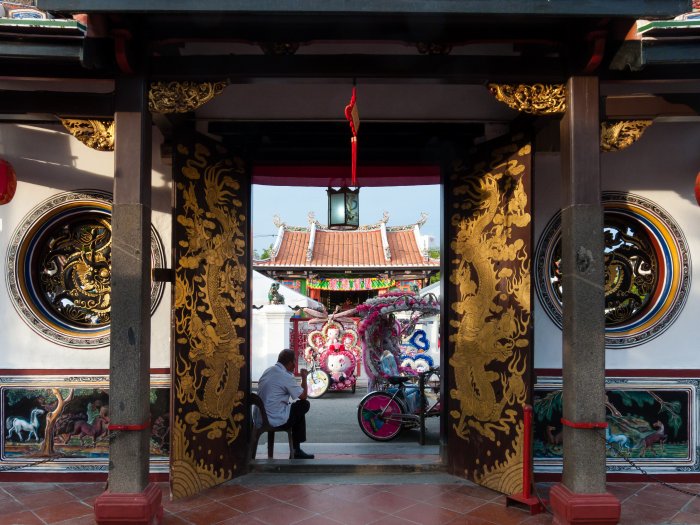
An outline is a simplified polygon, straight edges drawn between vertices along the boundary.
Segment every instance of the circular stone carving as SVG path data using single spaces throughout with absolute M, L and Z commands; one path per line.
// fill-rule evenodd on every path
M 640 345 L 658 336 L 672 324 L 685 305 L 690 287 L 691 265 L 689 248 L 681 229 L 666 211 L 652 201 L 637 195 L 621 192 L 603 192 L 605 243 L 605 305 L 606 327 L 605 340 L 607 348 L 625 348 Z M 560 269 L 561 247 L 561 214 L 557 213 L 546 226 L 537 244 L 535 261 L 536 293 L 547 314 L 557 326 L 562 327 L 562 294 Z
M 87 190 L 78 192 L 68 192 L 55 195 L 41 203 L 28 214 L 13 234 L 8 249 L 6 279 L 11 302 L 24 321 L 38 334 L 55 343 L 76 348 L 90 348 L 103 347 L 109 345 L 111 298 L 111 252 L 112 242 L 111 219 L 111 195 L 105 192 Z M 151 267 L 165 267 L 164 247 L 155 229 L 151 226 Z M 155 310 L 163 297 L 164 283 L 158 282 L 151 285 L 151 315 Z

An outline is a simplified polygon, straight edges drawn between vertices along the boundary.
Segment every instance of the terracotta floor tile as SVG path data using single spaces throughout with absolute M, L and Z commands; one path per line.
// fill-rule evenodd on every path
M 458 492 L 452 492 L 444 493 L 432 498 L 428 499 L 427 503 L 462 514 L 467 513 L 477 507 L 486 504 L 483 499 L 477 498 Z
M 684 512 L 678 512 L 669 522 L 675 524 L 692 525 L 700 525 L 700 515 Z
M 69 501 L 62 504 L 49 506 L 40 508 L 34 511 L 36 515 L 43 519 L 46 524 L 53 524 L 73 518 L 78 518 L 89 515 L 93 515 L 94 511 L 93 507 L 78 501 Z
M 15 496 L 16 500 L 25 505 L 33 510 L 49 506 L 60 505 L 66 502 L 81 500 L 74 495 L 60 488 L 40 493 L 22 494 Z
M 460 515 L 458 513 L 448 509 L 422 502 L 414 505 L 394 514 L 396 516 L 412 521 L 421 525 L 442 525 L 450 522 Z
M 94 496 L 98 496 L 104 492 L 105 488 L 104 484 L 92 483 L 70 483 L 64 485 L 63 488 L 68 492 L 75 496 L 76 498 L 81 499 Z
M 51 483 L 37 483 L 29 482 L 23 483 L 9 483 L 3 485 L 3 489 L 8 493 L 15 497 L 20 494 L 31 494 L 47 492 L 58 488 L 57 484 Z
M 376 493 L 377 489 L 377 485 L 371 485 L 359 484 L 357 485 L 335 485 L 323 491 L 324 493 L 331 494 L 341 499 L 349 501 L 356 501 L 370 494 Z
M 242 512 L 252 512 L 269 506 L 278 502 L 266 494 L 255 491 L 250 492 L 220 500 L 221 503 L 236 509 Z
M 395 514 L 400 511 L 415 504 L 415 500 L 394 494 L 390 492 L 383 491 L 368 495 L 356 501 L 358 505 L 366 506 L 390 514 Z
M 467 513 L 468 516 L 472 516 L 501 525 L 505 525 L 518 524 L 530 515 L 529 513 L 523 510 L 512 507 L 507 507 L 503 504 L 498 504 L 489 502 Z
M 389 492 L 411 499 L 415 501 L 426 501 L 434 497 L 452 492 L 462 485 L 424 484 L 406 484 L 404 485 L 395 485 L 385 489 Z
M 219 502 L 212 502 L 204 506 L 201 506 L 194 509 L 181 512 L 176 515 L 194 525 L 212 525 L 220 523 L 239 514 L 237 510 L 231 508 Z
M 27 506 L 13 499 L 10 498 L 6 499 L 0 499 L 0 508 L 3 514 L 12 513 L 28 510 Z
M 467 514 L 468 515 L 461 515 L 456 518 L 447 525 L 494 525 L 494 523 L 490 521 L 487 521 L 475 516 L 471 516 Z
M 237 484 L 224 484 L 216 487 L 213 487 L 206 490 L 206 496 L 214 501 L 218 501 L 230 497 L 248 493 L 253 491 L 253 489 Z
M 4 513 L 0 514 L 0 525 L 44 525 L 44 522 L 33 513 L 27 510 L 28 511 L 22 511 L 6 514 Z
M 639 503 L 622 506 L 621 513 L 621 517 L 619 525 L 657 525 L 667 523 L 678 511 L 678 509 L 670 510 Z
M 52 525 L 95 525 L 95 518 L 93 512 L 88 515 L 77 518 L 69 518 L 68 520 L 57 522 Z
M 410 521 L 395 515 L 391 515 L 382 518 L 371 525 L 415 525 L 418 523 L 415 521 Z
M 293 505 L 307 510 L 311 512 L 323 514 L 336 508 L 342 505 L 347 505 L 348 501 L 326 493 L 313 492 L 298 497 L 289 503 Z
M 318 493 L 317 489 L 308 487 L 305 485 L 274 485 L 258 489 L 258 492 L 265 494 L 277 500 L 284 501 L 292 501 L 305 495 Z
M 215 500 L 201 494 L 200 495 L 192 496 L 170 501 L 164 494 L 162 501 L 163 509 L 171 513 L 176 514 L 182 511 L 210 504 Z
M 163 517 L 163 521 L 162 525 L 191 525 L 190 522 L 176 515 L 165 513 Z
M 285 503 L 281 502 L 250 513 L 249 515 L 269 525 L 291 525 L 316 515 L 316 513 Z
M 309 518 L 302 520 L 295 525 L 340 525 L 340 522 L 336 521 L 329 517 L 324 515 L 315 514 Z
M 336 508 L 322 514 L 345 525 L 364 525 L 375 522 L 389 515 L 384 512 L 354 503 L 347 502 L 347 503 L 340 505 Z
M 219 523 L 216 525 L 265 525 L 260 521 L 254 517 L 248 514 L 238 514 Z

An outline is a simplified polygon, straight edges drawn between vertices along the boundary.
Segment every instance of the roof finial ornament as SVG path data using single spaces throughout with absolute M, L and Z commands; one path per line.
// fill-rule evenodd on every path
M 421 212 L 420 217 L 416 224 L 420 227 L 422 227 L 425 223 L 427 221 L 428 217 L 429 214 L 426 212 Z
M 316 222 L 315 213 L 314 211 L 310 211 L 307 216 L 309 225 L 311 225 L 315 223 Z
M 383 216 L 380 222 L 387 223 L 388 223 L 389 217 L 389 213 L 388 211 L 384 211 L 383 214 Z
M 279 228 L 285 225 L 281 220 L 280 216 L 276 214 L 274 215 L 273 216 L 273 223 L 275 227 Z

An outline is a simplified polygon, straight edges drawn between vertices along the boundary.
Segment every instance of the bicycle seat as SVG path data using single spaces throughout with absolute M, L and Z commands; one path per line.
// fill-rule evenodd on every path
M 394 385 L 398 384 L 402 384 L 413 380 L 413 376 L 388 376 L 387 379 L 389 383 Z

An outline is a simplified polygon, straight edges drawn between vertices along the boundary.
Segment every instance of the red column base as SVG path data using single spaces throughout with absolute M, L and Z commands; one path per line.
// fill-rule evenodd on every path
M 94 505 L 95 513 L 95 520 L 97 525 L 131 524 L 148 525 L 161 525 L 163 516 L 162 493 L 155 483 L 151 483 L 140 493 L 112 493 L 108 490 L 101 494 L 96 500 Z
M 573 492 L 562 484 L 557 484 L 550 490 L 550 502 L 554 516 L 553 525 L 614 525 L 618 523 L 620 517 L 621 507 L 619 500 L 613 495 L 609 493 L 581 494 Z

